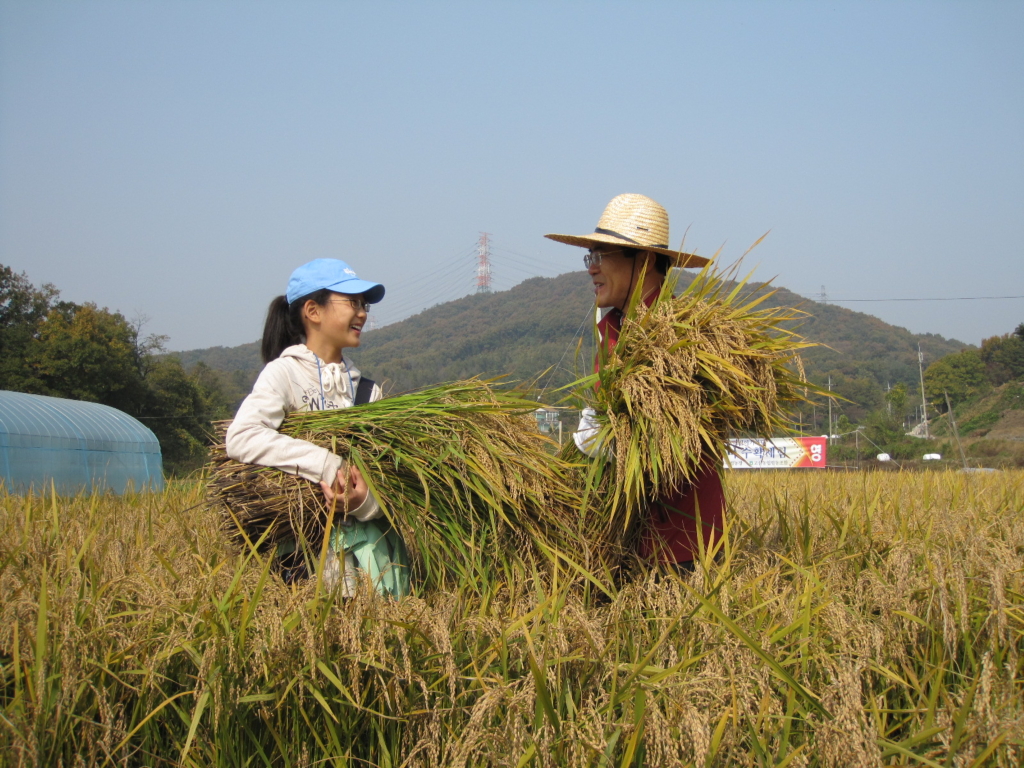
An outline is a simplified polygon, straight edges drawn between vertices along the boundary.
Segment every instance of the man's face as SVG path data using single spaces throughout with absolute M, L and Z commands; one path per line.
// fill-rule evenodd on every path
M 624 307 L 629 297 L 629 292 L 636 287 L 636 274 L 639 259 L 626 257 L 620 249 L 611 248 L 605 249 L 593 249 L 601 254 L 600 264 L 593 264 L 587 269 L 594 285 L 596 306 L 600 308 Z

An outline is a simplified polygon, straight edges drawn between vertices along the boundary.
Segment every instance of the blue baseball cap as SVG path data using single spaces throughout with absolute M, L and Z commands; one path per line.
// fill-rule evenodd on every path
M 300 298 L 322 289 L 326 289 L 339 293 L 354 295 L 362 294 L 368 303 L 372 304 L 380 302 L 386 292 L 383 285 L 360 279 L 347 263 L 341 260 L 324 258 L 314 260 L 299 267 L 292 274 L 289 280 L 286 297 L 289 304 Z

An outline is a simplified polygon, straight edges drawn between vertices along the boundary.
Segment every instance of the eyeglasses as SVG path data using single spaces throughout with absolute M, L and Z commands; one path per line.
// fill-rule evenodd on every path
M 364 297 L 354 298 L 338 296 L 330 298 L 330 301 L 339 301 L 347 303 L 358 312 L 368 313 L 370 309 L 371 305 Z
M 583 260 L 586 268 L 588 269 L 594 266 L 601 266 L 603 257 L 615 253 L 621 252 L 621 249 L 605 250 L 604 251 L 591 249 L 584 255 Z

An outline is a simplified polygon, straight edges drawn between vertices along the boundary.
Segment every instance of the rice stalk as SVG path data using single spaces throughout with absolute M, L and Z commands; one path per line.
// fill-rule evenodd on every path
M 479 579 L 482 562 L 502 563 L 540 553 L 535 544 L 542 541 L 546 551 L 562 551 L 575 527 L 577 505 L 560 463 L 553 460 L 554 444 L 538 432 L 532 413 L 537 404 L 523 392 L 495 386 L 495 382 L 475 379 L 420 390 L 349 409 L 296 413 L 285 418 L 281 432 L 328 448 L 360 470 L 391 523 L 397 527 L 410 550 L 417 575 L 438 587 L 452 574 Z M 318 486 L 272 468 L 247 466 L 227 458 L 222 445 L 214 449 L 208 496 L 224 515 L 225 528 L 238 544 L 267 549 L 288 538 L 322 542 L 329 511 Z
M 793 308 L 758 308 L 774 292 L 744 293 L 746 279 L 730 287 L 726 276 L 706 268 L 676 296 L 677 279 L 667 278 L 651 307 L 640 300 L 639 286 L 630 300 L 615 346 L 597 339 L 598 371 L 567 386 L 570 400 L 595 410 L 601 429 L 595 444 L 605 446 L 605 456 L 576 468 L 574 479 L 598 515 L 594 522 L 611 544 L 628 538 L 646 499 L 683 490 L 702 466 L 719 465 L 728 453 L 728 440 L 738 436 L 770 437 L 792 432 L 792 408 L 820 391 L 805 380 L 798 352 L 812 346 L 792 329 L 805 314 Z M 560 456 L 581 459 L 570 441 Z
M 394 601 L 364 590 L 346 602 L 312 584 L 285 585 L 256 557 L 236 552 L 219 532 L 221 513 L 202 506 L 202 484 L 172 484 L 164 493 L 64 497 L 7 495 L 0 489 L 0 766 L 239 765 L 522 766 L 665 765 L 736 766 L 969 765 L 1018 768 L 1024 751 L 1024 471 L 975 476 L 949 471 L 922 473 L 734 472 L 730 483 L 731 549 L 683 579 L 646 574 L 595 606 L 569 579 L 493 570 L 484 588 L 469 584 Z M 775 659 L 833 716 L 829 719 L 775 672 L 765 656 Z M 727 615 L 766 655 L 758 653 L 718 617 Z

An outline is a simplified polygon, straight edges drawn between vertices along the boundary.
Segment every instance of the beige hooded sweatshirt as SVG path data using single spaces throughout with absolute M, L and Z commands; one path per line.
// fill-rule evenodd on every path
M 308 442 L 281 434 L 278 430 L 286 415 L 293 412 L 347 408 L 353 406 L 361 372 L 344 356 L 341 363 L 324 363 L 303 344 L 287 347 L 279 358 L 268 363 L 261 372 L 252 391 L 242 403 L 226 434 L 226 451 L 229 457 L 243 463 L 274 467 L 314 482 L 332 482 L 343 465 L 342 459 L 328 450 Z M 349 513 L 350 517 L 363 521 L 379 517 L 382 513 L 376 499 L 370 493 L 362 505 Z M 375 384 L 370 399 L 372 403 L 383 397 L 380 388 Z
M 287 347 L 277 359 L 267 364 L 259 375 L 252 391 L 242 403 L 226 434 L 226 451 L 229 457 L 243 463 L 274 467 L 314 482 L 332 482 L 343 465 L 342 459 L 325 448 L 281 434 L 278 430 L 286 415 L 292 412 L 347 408 L 353 405 L 360 378 L 360 371 L 344 356 L 340 364 L 323 362 L 303 344 Z M 345 552 L 343 564 L 334 552 L 329 549 L 324 575 L 325 583 L 330 587 L 340 582 L 343 596 L 355 595 L 359 571 L 353 554 Z M 348 513 L 349 518 L 365 521 L 380 517 L 383 513 L 373 494 L 369 493 L 363 504 Z M 376 383 L 370 397 L 371 402 L 379 400 L 383 395 Z

